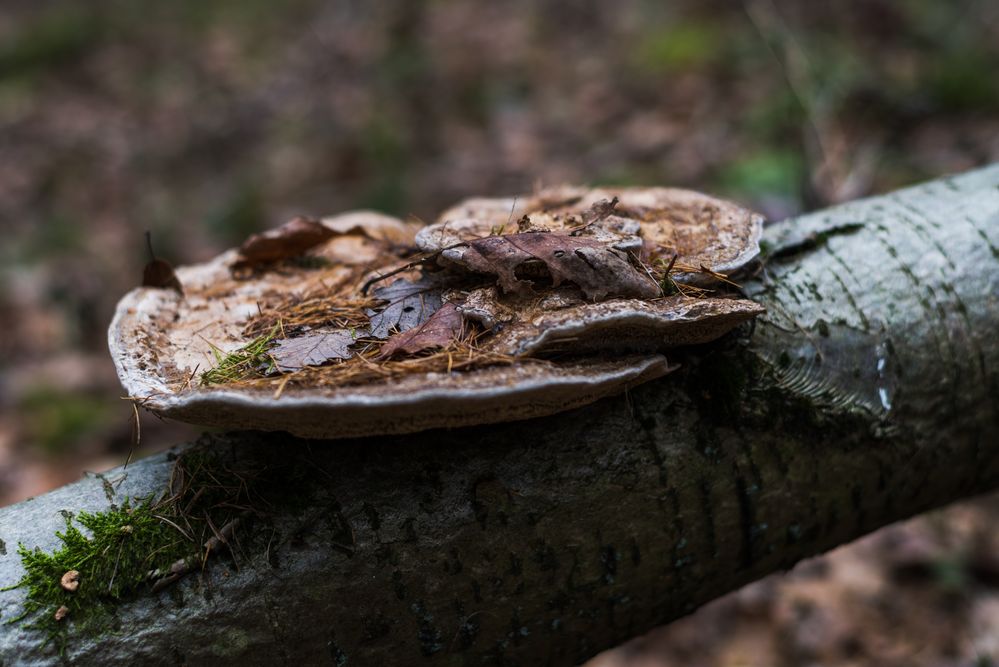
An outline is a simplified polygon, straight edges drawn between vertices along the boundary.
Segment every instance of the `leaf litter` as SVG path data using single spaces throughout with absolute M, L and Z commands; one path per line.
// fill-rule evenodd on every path
M 382 347 L 378 359 L 387 359 L 401 352 L 412 355 L 433 349 L 447 348 L 454 342 L 459 341 L 465 328 L 465 321 L 455 303 L 447 302 L 423 323 L 391 336 Z
M 338 233 L 324 225 L 320 221 L 301 216 L 297 216 L 278 228 L 250 236 L 239 248 L 239 258 L 233 269 L 252 268 L 298 256 L 334 236 Z
M 165 288 L 172 289 L 183 295 L 183 288 L 170 263 L 156 257 L 152 247 L 151 233 L 147 231 L 145 236 L 150 259 L 144 268 L 142 286 L 156 288 Z
M 364 309 L 370 320 L 370 333 L 374 338 L 387 339 L 393 329 L 404 332 L 419 326 L 432 316 L 442 305 L 441 285 L 429 276 L 425 276 L 414 282 L 403 279 L 397 280 L 389 285 L 376 288 L 373 293 L 373 298 L 386 302 L 380 309 L 372 308 Z
M 312 331 L 295 338 L 280 339 L 268 353 L 274 361 L 274 368 L 283 373 L 297 371 L 309 366 L 317 366 L 334 359 L 349 359 L 353 354 L 349 348 L 357 342 L 357 337 L 361 332 L 343 329 Z

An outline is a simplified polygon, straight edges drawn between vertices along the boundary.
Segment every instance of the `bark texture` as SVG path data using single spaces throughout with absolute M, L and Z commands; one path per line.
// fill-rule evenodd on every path
M 270 508 L 245 536 L 235 562 L 222 559 L 171 589 L 120 607 L 120 632 L 98 639 L 74 638 L 68 654 L 81 664 L 116 661 L 126 664 L 569 665 L 692 610 L 720 594 L 885 524 L 999 485 L 999 165 L 776 224 L 765 231 L 769 260 L 747 290 L 768 307 L 768 315 L 724 341 L 670 356 L 683 369 L 622 396 L 549 418 L 486 427 L 340 442 L 301 441 L 283 435 L 252 433 L 205 436 L 205 445 L 257 465 L 288 467 L 289 501 Z M 0 586 L 21 576 L 16 543 L 53 548 L 64 511 L 106 507 L 104 479 L 91 478 L 0 512 Z M 17 625 L 0 625 L 0 666 L 58 663 L 57 658 Z M 149 494 L 165 485 L 170 454 L 161 454 L 131 465 L 116 495 Z M 23 591 L 0 593 L 2 618 L 15 616 Z

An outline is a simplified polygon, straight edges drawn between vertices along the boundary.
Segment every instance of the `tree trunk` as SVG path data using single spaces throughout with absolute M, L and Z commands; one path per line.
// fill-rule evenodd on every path
M 553 417 L 494 426 L 339 442 L 300 441 L 281 434 L 243 433 L 205 436 L 203 445 L 255 466 L 287 466 L 292 494 L 252 524 L 234 561 L 221 559 L 167 591 L 142 596 L 118 609 L 119 632 L 96 639 L 71 635 L 68 656 L 88 663 L 409 665 L 416 664 L 570 665 L 686 613 L 728 591 L 889 523 L 999 485 L 999 165 L 780 223 L 765 230 L 768 262 L 746 289 L 769 310 L 754 326 L 715 344 L 673 354 L 683 369 L 622 396 Z M 16 581 L 22 573 L 16 543 L 51 549 L 63 524 L 59 510 L 103 509 L 118 471 L 0 510 L 0 586 Z M 58 660 L 36 635 L 8 623 L 0 626 L 0 665 L 47 664 Z M 145 495 L 164 488 L 172 454 L 160 454 L 130 465 L 116 495 Z M 0 592 L 3 619 L 16 616 L 24 591 Z

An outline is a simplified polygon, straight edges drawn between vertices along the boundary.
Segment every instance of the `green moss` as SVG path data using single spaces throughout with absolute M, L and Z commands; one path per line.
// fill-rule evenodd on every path
M 281 324 L 279 323 L 267 333 L 257 338 L 245 346 L 226 354 L 213 345 L 212 349 L 216 362 L 215 367 L 201 374 L 201 385 L 223 384 L 236 381 L 260 374 L 265 374 L 273 368 L 274 363 L 268 352 L 270 344 L 281 329 Z
M 253 510 L 250 488 L 253 472 L 235 469 L 218 453 L 210 449 L 191 448 L 176 460 L 169 489 L 161 495 L 129 500 L 99 512 L 64 513 L 66 529 L 56 534 L 62 545 L 50 554 L 20 543 L 18 550 L 25 572 L 22 580 L 3 590 L 25 588 L 26 596 L 21 614 L 6 623 L 24 623 L 26 628 L 40 633 L 44 646 L 53 642 L 62 653 L 72 630 L 92 637 L 115 630 L 117 605 L 151 591 L 154 584 L 172 571 L 170 567 L 183 560 L 199 564 L 204 544 L 223 527 Z M 77 590 L 65 591 L 60 580 L 71 570 L 79 573 Z M 56 612 L 63 606 L 67 610 L 62 620 L 56 620 Z
M 28 621 L 27 627 L 43 632 L 47 642 L 54 640 L 63 648 L 67 628 L 73 624 L 93 634 L 113 629 L 114 606 L 142 589 L 149 582 L 150 573 L 158 569 L 168 569 L 173 562 L 194 552 L 194 544 L 176 528 L 157 516 L 158 509 L 149 498 L 134 505 L 127 502 L 120 507 L 94 513 L 82 512 L 75 518 L 66 517 L 66 530 L 57 534 L 63 545 L 51 554 L 19 545 L 18 551 L 25 569 L 25 576 L 15 587 L 26 587 L 27 595 L 22 615 L 8 622 Z M 60 582 L 64 574 L 74 570 L 80 573 L 78 590 L 71 592 L 63 589 Z M 56 610 L 64 606 L 69 610 L 61 622 L 55 618 Z

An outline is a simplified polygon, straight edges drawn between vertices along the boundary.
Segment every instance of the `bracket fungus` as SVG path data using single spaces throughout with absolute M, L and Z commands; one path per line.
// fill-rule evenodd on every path
M 423 229 L 381 214 L 361 211 L 320 219 L 298 218 L 204 264 L 176 269 L 181 290 L 148 285 L 131 291 L 119 304 L 109 332 L 109 345 L 121 380 L 133 401 L 163 416 L 213 426 L 289 431 L 303 437 L 351 437 L 496 422 L 545 415 L 585 404 L 673 371 L 664 354 L 669 348 L 709 342 L 764 311 L 759 305 L 742 297 L 725 275 L 738 271 L 757 255 L 762 218 L 736 205 L 690 191 L 661 188 L 590 189 L 565 186 L 514 199 L 473 199 L 462 202 Z

